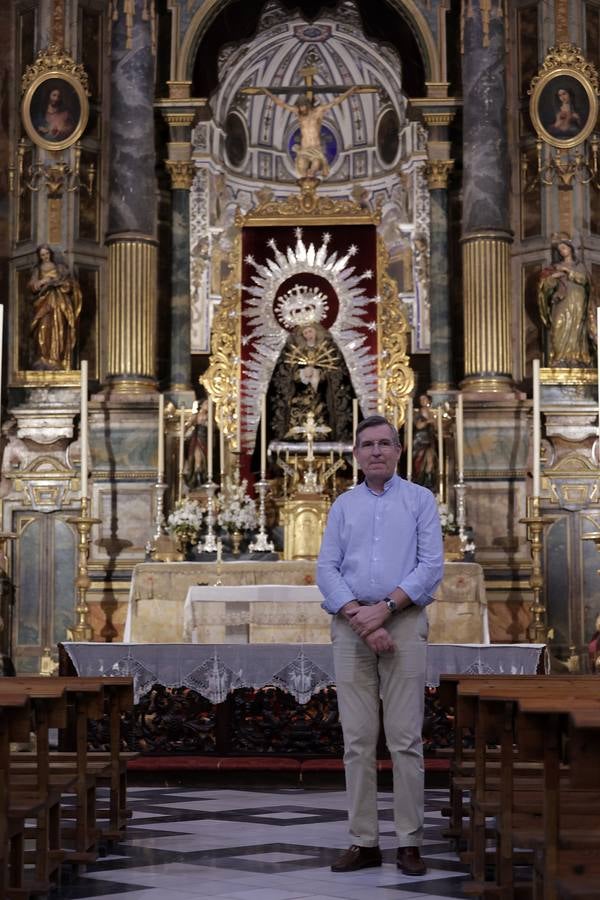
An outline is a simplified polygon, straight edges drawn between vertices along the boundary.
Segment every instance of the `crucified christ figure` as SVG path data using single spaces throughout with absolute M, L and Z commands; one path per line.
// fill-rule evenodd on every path
M 300 129 L 300 144 L 297 148 L 296 159 L 296 170 L 299 178 L 314 177 L 319 174 L 324 178 L 329 174 L 329 168 L 321 143 L 321 126 L 325 113 L 332 108 L 338 105 L 354 93 L 374 90 L 370 87 L 354 85 L 330 102 L 323 104 L 315 104 L 314 100 L 308 93 L 300 95 L 295 105 L 290 105 L 276 96 L 266 87 L 247 88 L 243 89 L 243 93 L 256 94 L 265 94 L 278 106 L 296 115 Z

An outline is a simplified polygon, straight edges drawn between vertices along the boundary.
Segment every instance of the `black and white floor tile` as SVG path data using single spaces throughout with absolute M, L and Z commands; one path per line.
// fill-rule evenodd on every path
M 65 879 L 55 894 L 67 900 L 196 900 L 207 898 L 218 900 L 418 900 L 425 897 L 435 900 L 464 897 L 461 886 L 468 874 L 441 834 L 447 822 L 440 813 L 447 800 L 446 790 L 426 791 L 426 830 L 423 855 L 428 865 L 427 876 L 408 878 L 396 869 L 391 792 L 379 793 L 380 841 L 384 859 L 383 867 L 346 874 L 333 874 L 329 866 L 352 841 L 348 838 L 345 793 L 340 790 L 285 788 L 271 791 L 260 789 L 195 789 L 187 787 L 134 787 L 129 790 L 129 803 L 134 813 L 125 839 L 77 878 Z

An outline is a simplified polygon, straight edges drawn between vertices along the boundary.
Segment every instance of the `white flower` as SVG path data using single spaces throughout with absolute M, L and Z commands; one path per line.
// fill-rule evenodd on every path
M 177 535 L 192 542 L 198 539 L 202 529 L 203 510 L 197 501 L 186 498 L 178 502 L 167 520 L 168 528 L 171 534 Z
M 230 531 L 249 531 L 256 527 L 257 523 L 256 505 L 254 501 L 247 493 L 247 480 L 239 481 L 239 475 L 236 471 L 235 476 L 226 479 L 223 491 L 219 496 L 217 504 L 218 508 L 217 524 Z

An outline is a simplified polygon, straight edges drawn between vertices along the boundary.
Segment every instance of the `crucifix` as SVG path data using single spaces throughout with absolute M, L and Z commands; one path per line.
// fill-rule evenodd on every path
M 379 87 L 375 85 L 354 85 L 349 88 L 343 85 L 316 86 L 313 81 L 319 69 L 313 65 L 307 65 L 298 72 L 305 81 L 304 85 L 282 87 L 276 86 L 243 88 L 242 93 L 253 95 L 263 94 L 269 97 L 276 105 L 296 115 L 300 129 L 300 144 L 296 146 L 296 171 L 300 178 L 320 176 L 326 177 L 329 171 L 328 164 L 322 148 L 320 138 L 321 126 L 325 113 L 330 109 L 338 105 L 354 93 L 371 93 L 379 91 Z M 315 93 L 336 93 L 341 91 L 341 94 L 328 103 L 315 105 Z M 279 98 L 276 94 L 299 94 L 296 104 L 292 106 Z

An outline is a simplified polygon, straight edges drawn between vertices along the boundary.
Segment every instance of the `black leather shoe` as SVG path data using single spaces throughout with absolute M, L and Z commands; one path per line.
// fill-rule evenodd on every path
M 419 848 L 415 846 L 401 847 L 397 849 L 397 867 L 401 870 L 403 874 L 411 876 L 418 876 L 426 874 L 427 869 L 425 864 L 421 857 Z
M 382 865 L 382 857 L 379 847 L 364 847 L 353 845 L 348 849 L 331 865 L 331 872 L 349 872 L 371 867 L 377 867 Z

